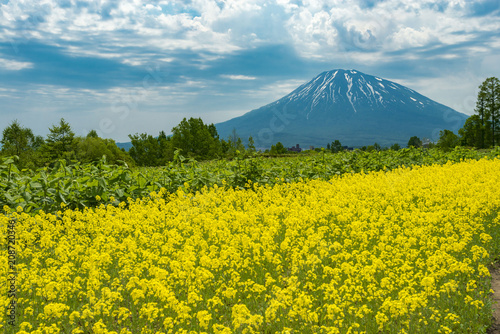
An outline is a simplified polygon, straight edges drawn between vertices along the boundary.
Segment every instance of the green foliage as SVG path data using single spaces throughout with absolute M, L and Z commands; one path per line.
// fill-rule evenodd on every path
M 162 130 L 157 138 L 154 137 L 145 133 L 132 135 L 129 135 L 133 147 L 131 147 L 128 153 L 138 166 L 159 166 L 167 164 L 167 162 L 173 160 L 173 144 L 171 139 L 167 137 Z
M 194 191 L 203 191 L 203 187 L 211 187 L 216 184 L 220 187 L 248 188 L 252 183 L 272 184 L 310 179 L 329 179 L 347 173 L 353 173 L 395 169 L 401 166 L 443 164 L 449 161 L 458 162 L 467 159 L 479 159 L 485 156 L 492 158 L 500 156 L 500 147 L 487 153 L 458 147 L 448 152 L 438 149 L 424 149 L 408 148 L 397 151 L 390 150 L 367 152 L 359 150 L 334 154 L 323 151 L 319 154 L 297 155 L 291 157 L 270 159 L 262 156 L 254 156 L 245 158 L 242 152 L 231 161 L 219 160 L 202 163 L 184 157 L 179 149 L 174 153 L 173 160 L 164 167 L 158 168 L 131 168 L 124 164 L 109 165 L 105 158 L 93 163 L 68 165 L 62 158 L 51 168 L 46 167 L 35 170 L 19 170 L 15 164 L 17 157 L 0 159 L 0 206 L 7 206 L 14 209 L 20 205 L 27 212 L 36 212 L 40 210 L 47 212 L 57 212 L 63 203 L 68 207 L 81 209 L 102 204 L 116 205 L 120 202 L 126 202 L 129 197 L 133 199 L 146 197 L 152 192 L 165 188 L 170 194 L 181 188 L 188 188 Z
M 401 148 L 399 144 L 397 143 L 393 144 L 390 148 L 391 150 L 396 151 L 400 150 Z
M 99 137 L 96 131 L 95 130 L 91 130 L 87 135 L 87 138 L 99 138 Z
M 34 135 L 31 129 L 22 127 L 16 119 L 8 127 L 3 130 L 3 134 L 1 142 L 2 146 L 2 155 L 6 156 L 10 156 L 14 155 L 18 157 L 16 163 L 19 168 L 34 168 L 37 162 L 40 158 L 39 154 L 37 151 L 44 141 L 42 137 Z
M 471 115 L 466 121 L 463 127 L 458 132 L 460 137 L 460 141 L 461 145 L 466 146 L 480 148 L 485 148 L 487 144 L 491 142 L 491 126 L 489 121 L 482 121 L 480 115 Z
M 277 142 L 276 144 L 271 146 L 271 148 L 269 152 L 272 155 L 277 155 L 284 154 L 288 153 L 288 151 L 281 142 Z
M 220 141 L 220 153 L 224 156 L 228 158 L 233 158 L 238 155 L 236 152 L 245 152 L 246 150 L 242 140 L 239 136 L 236 131 L 236 129 L 233 129 L 231 135 L 229 135 L 227 141 L 223 140 Z M 252 137 L 252 141 L 253 143 L 253 139 Z M 255 151 L 255 146 L 254 149 Z
M 50 131 L 46 141 L 40 136 L 35 136 L 30 129 L 21 127 L 19 123 L 15 121 L 9 126 L 3 130 L 2 147 L 2 156 L 18 156 L 15 160 L 16 167 L 21 169 L 25 168 L 34 169 L 49 165 L 53 166 L 58 160 L 63 159 L 68 163 L 77 160 L 83 163 L 94 162 L 98 161 L 105 155 L 108 162 L 114 164 L 122 161 L 130 165 L 134 163 L 128 154 L 118 148 L 113 140 L 99 138 L 95 130 L 90 131 L 86 137 L 76 137 L 68 123 L 61 119 L 59 125 L 55 125 L 49 129 Z
M 134 160 L 128 154 L 117 147 L 113 139 L 103 139 L 98 137 L 86 135 L 87 137 L 75 137 L 76 147 L 76 158 L 79 162 L 83 163 L 96 162 L 100 160 L 105 156 L 108 163 L 112 164 L 116 164 L 122 161 L 130 165 L 134 165 Z
M 342 151 L 343 149 L 341 142 L 339 140 L 335 140 L 335 141 L 331 143 L 330 148 L 330 149 L 332 153 L 337 153 Z
M 476 114 L 468 118 L 463 128 L 459 130 L 461 144 L 478 148 L 487 148 L 500 144 L 500 79 L 493 77 L 488 78 L 480 85 L 475 110 Z
M 54 125 L 49 129 L 50 133 L 48 135 L 43 148 L 44 154 L 46 158 L 52 162 L 61 159 L 69 160 L 74 158 L 75 146 L 76 144 L 74 140 L 75 135 L 70 126 L 62 117 L 58 125 Z
M 421 139 L 419 137 L 415 136 L 414 136 L 410 138 L 407 145 L 408 148 L 415 147 L 413 148 L 418 148 L 422 147 L 423 144 Z
M 442 149 L 449 150 L 454 148 L 460 144 L 460 138 L 452 131 L 448 130 L 444 129 L 446 130 L 440 131 L 440 137 L 436 146 Z
M 250 136 L 248 140 L 248 151 L 250 152 L 254 152 L 256 151 L 255 144 L 254 140 L 252 136 Z
M 182 150 L 182 152 L 190 157 L 201 160 L 214 159 L 220 152 L 220 141 L 215 126 L 212 124 L 206 126 L 200 118 L 190 118 L 188 121 L 185 117 L 177 126 L 172 129 L 172 135 L 171 140 L 173 148 Z

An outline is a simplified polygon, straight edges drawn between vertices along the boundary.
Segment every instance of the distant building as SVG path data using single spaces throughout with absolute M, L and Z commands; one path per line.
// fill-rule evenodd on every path
M 295 147 L 288 148 L 288 151 L 296 152 L 300 153 L 302 150 L 303 149 L 299 147 L 299 143 L 298 145 L 297 143 Z
M 315 149 L 314 146 L 310 145 L 309 148 L 309 150 L 313 151 Z

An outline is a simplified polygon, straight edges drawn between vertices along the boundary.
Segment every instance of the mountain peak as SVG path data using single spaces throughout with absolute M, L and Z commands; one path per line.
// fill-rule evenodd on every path
M 279 141 L 288 146 L 296 144 L 322 146 L 338 138 L 344 145 L 355 146 L 372 145 L 375 141 L 382 145 L 390 145 L 394 143 L 405 145 L 411 136 L 425 137 L 436 141 L 440 130 L 447 129 L 455 131 L 462 126 L 467 116 L 434 101 L 400 84 L 354 70 L 335 69 L 323 72 L 282 98 L 268 105 L 252 111 L 242 116 L 216 125 L 219 132 L 223 138 L 235 128 L 245 140 L 250 134 L 261 147 L 268 147 Z

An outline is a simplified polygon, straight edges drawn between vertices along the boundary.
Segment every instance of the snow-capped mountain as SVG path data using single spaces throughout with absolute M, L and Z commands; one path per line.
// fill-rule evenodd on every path
M 406 145 L 410 137 L 415 136 L 437 140 L 440 130 L 447 129 L 455 131 L 462 127 L 468 116 L 436 102 L 404 86 L 378 77 L 365 74 L 355 70 L 343 70 L 339 69 L 322 73 L 310 81 L 302 85 L 286 96 L 268 105 L 249 112 L 244 115 L 216 125 L 221 138 L 226 138 L 235 129 L 240 137 L 245 140 L 251 135 L 254 139 L 257 147 L 267 148 L 279 141 L 286 146 L 299 144 L 303 147 L 313 146 L 323 146 L 337 139 L 344 145 L 357 146 L 371 145 L 376 142 L 385 147 L 394 143 Z

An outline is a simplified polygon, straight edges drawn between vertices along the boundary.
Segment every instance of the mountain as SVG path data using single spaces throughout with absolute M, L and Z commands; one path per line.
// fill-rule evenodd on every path
M 128 152 L 131 147 L 133 147 L 132 143 L 130 142 L 117 142 L 116 144 L 118 148 L 122 149 L 122 148 L 126 151 Z
M 376 142 L 382 146 L 389 146 L 395 143 L 406 146 L 410 137 L 416 136 L 437 141 L 440 130 L 447 129 L 456 132 L 462 127 L 468 116 L 436 102 L 408 88 L 394 82 L 353 70 L 338 69 L 324 72 L 279 100 L 230 120 L 215 125 L 221 138 L 227 138 L 235 130 L 240 137 L 245 140 L 252 136 L 257 148 L 267 148 L 279 141 L 289 147 L 299 143 L 302 147 L 323 146 L 337 139 L 344 145 L 355 147 L 371 145 Z

